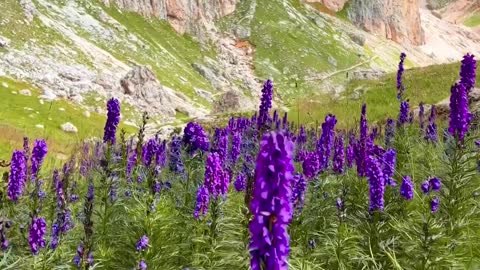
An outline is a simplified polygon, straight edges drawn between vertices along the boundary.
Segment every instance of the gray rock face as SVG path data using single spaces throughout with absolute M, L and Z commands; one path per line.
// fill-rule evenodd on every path
M 200 38 L 205 28 L 212 27 L 214 20 L 220 18 L 233 12 L 238 0 L 210 0 L 206 1 L 188 0 L 101 0 L 108 6 L 114 4 L 120 8 L 126 10 L 136 12 L 148 17 L 155 17 L 167 20 L 170 24 L 177 32 L 194 34 Z
M 375 80 L 380 78 L 386 74 L 386 72 L 382 70 L 356 70 L 348 73 L 348 79 L 353 80 Z
M 33 20 L 36 13 L 36 9 L 34 3 L 30 0 L 20 0 L 20 5 L 21 5 L 25 15 L 27 22 L 31 23 Z
M 125 97 L 130 104 L 134 104 L 146 111 L 155 114 L 166 117 L 174 117 L 177 111 L 184 113 L 192 117 L 196 117 L 206 115 L 206 111 L 198 108 L 190 102 L 188 98 L 182 94 L 175 92 L 171 89 L 161 85 L 152 71 L 148 67 L 142 66 L 136 66 L 122 78 L 120 82 L 121 87 L 126 96 Z
M 231 90 L 233 91 L 228 91 L 219 96 L 219 98 L 215 101 L 214 106 L 214 113 L 222 113 L 237 112 L 246 111 L 250 110 L 254 106 L 250 99 L 248 98 L 240 92 Z
M 10 40 L 8 38 L 1 36 L 0 37 L 0 48 L 5 48 L 9 47 L 10 43 Z
M 237 38 L 242 39 L 246 39 L 250 37 L 251 33 L 251 29 L 247 27 L 239 25 L 234 29 L 234 33 Z

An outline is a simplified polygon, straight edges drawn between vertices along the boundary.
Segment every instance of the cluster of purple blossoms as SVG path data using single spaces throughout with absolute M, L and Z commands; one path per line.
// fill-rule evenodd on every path
M 464 137 L 468 130 L 472 119 L 472 115 L 469 111 L 468 104 L 468 100 L 466 88 L 465 84 L 457 83 L 452 86 L 451 90 L 450 105 L 450 118 L 448 131 L 451 135 L 455 137 L 461 141 L 463 141 Z
M 199 123 L 189 122 L 184 129 L 183 142 L 187 147 L 188 153 L 193 153 L 198 150 L 208 151 L 210 146 L 209 139 L 203 128 Z
M 304 203 L 305 199 L 305 194 L 307 187 L 307 183 L 305 177 L 301 174 L 296 174 L 293 179 L 292 182 L 293 192 L 292 197 L 292 201 L 294 209 L 296 209 L 297 213 L 301 212 L 303 208 Z
M 355 159 L 354 145 L 349 144 L 346 149 L 346 164 L 348 168 L 352 168 L 354 163 Z
M 402 101 L 400 105 L 400 109 L 398 121 L 397 122 L 398 126 L 401 126 L 405 124 L 410 122 L 409 119 L 409 104 L 408 100 L 406 101 Z
M 232 144 L 230 154 L 230 160 L 234 165 L 238 160 L 238 159 L 240 156 L 241 152 L 242 136 L 241 132 L 234 132 L 232 140 Z
M 6 233 L 7 229 L 10 229 L 12 225 L 12 222 L 9 220 L 0 220 L 0 248 L 1 250 L 5 250 L 8 248 L 9 244 L 9 242 L 6 236 Z
M 387 147 L 391 146 L 392 140 L 395 134 L 395 122 L 393 119 L 389 118 L 388 118 L 386 123 L 385 132 L 385 144 Z
M 38 253 L 40 249 L 45 247 L 46 243 L 44 237 L 47 229 L 47 225 L 44 218 L 42 217 L 33 217 L 29 232 L 29 243 L 31 250 L 34 255 L 38 255 Z
M 85 251 L 84 250 L 84 246 L 82 242 L 78 245 L 77 250 L 77 254 L 74 258 L 73 261 L 75 265 L 79 268 L 81 267 L 82 260 L 84 259 L 84 255 Z M 90 252 L 87 257 L 87 262 L 89 266 L 93 266 L 94 261 L 93 256 L 94 255 Z
M 397 79 L 397 83 L 396 87 L 398 91 L 397 95 L 397 99 L 400 100 L 402 99 L 402 95 L 405 90 L 405 88 L 402 81 L 402 77 L 404 72 L 404 61 L 406 57 L 406 54 L 402 52 L 400 55 L 400 61 L 398 66 Z
M 333 172 L 337 174 L 343 174 L 345 171 L 345 156 L 344 141 L 343 136 L 340 135 L 335 138 L 334 148 L 333 165 Z
M 107 103 L 107 120 L 104 129 L 104 135 L 103 139 L 104 143 L 111 143 L 112 145 L 116 143 L 116 132 L 118 125 L 120 121 L 120 104 L 118 100 L 114 98 L 111 98 Z
M 145 261 L 145 260 L 142 259 L 142 261 L 141 259 L 138 265 L 137 270 L 145 270 L 147 269 L 147 265 Z
M 197 193 L 196 202 L 196 207 L 193 215 L 195 219 L 199 219 L 202 215 L 204 218 L 207 214 L 209 205 L 209 193 L 208 188 L 204 185 L 203 185 L 198 189 Z
M 335 126 L 337 121 L 334 115 L 330 114 L 325 117 L 325 121 L 322 125 L 322 133 L 320 138 L 317 144 L 317 151 L 319 156 L 320 170 L 322 172 L 326 171 L 329 166 L 329 162 L 335 137 Z
M 142 157 L 143 163 L 146 167 L 150 167 L 154 159 L 158 149 L 158 143 L 156 138 L 151 138 L 147 143 L 143 145 L 142 150 Z
M 39 170 L 42 165 L 44 159 L 47 154 L 48 150 L 47 143 L 43 140 L 37 140 L 34 142 L 34 146 L 32 151 L 31 162 L 31 169 L 32 181 L 34 181 L 35 180 Z
M 436 107 L 437 106 L 433 105 L 431 106 L 431 110 L 429 118 L 429 122 L 426 129 L 425 134 L 425 139 L 434 143 L 436 143 L 438 140 L 437 128 L 436 121 Z
M 410 177 L 408 176 L 404 176 L 402 182 L 400 189 L 400 195 L 404 197 L 407 200 L 411 200 L 413 199 L 414 191 L 414 185 Z
M 288 269 L 287 260 L 290 251 L 289 242 L 289 237 L 287 228 L 292 218 L 292 206 L 291 202 L 292 190 L 291 183 L 293 176 L 294 167 L 293 160 L 293 152 L 294 144 L 281 132 L 271 132 L 264 135 L 261 143 L 261 147 L 256 164 L 256 174 L 254 186 L 253 197 L 250 207 L 253 217 L 249 225 L 251 235 L 251 239 L 249 247 L 251 256 L 251 270 L 272 269 Z
M 237 175 L 235 182 L 234 183 L 234 187 L 237 192 L 240 192 L 245 190 L 246 186 L 246 177 L 245 173 L 241 172 Z
M 439 207 L 440 201 L 438 197 L 434 197 L 434 199 L 433 197 L 430 203 L 431 208 L 431 212 L 434 213 L 438 211 Z
M 308 179 L 315 177 L 318 173 L 320 169 L 320 165 L 319 158 L 317 152 L 310 152 L 305 154 L 302 165 L 303 173 Z
M 222 168 L 222 161 L 220 155 L 217 153 L 210 153 L 207 158 L 205 170 L 205 184 L 210 194 L 212 194 L 215 198 L 220 195 L 224 196 L 228 191 L 229 179 L 229 175 L 227 171 Z
M 170 143 L 170 147 L 169 164 L 170 171 L 181 174 L 183 177 L 185 174 L 185 167 L 182 160 L 181 151 L 181 146 L 182 146 L 180 137 L 176 136 L 175 135 Z
M 382 159 L 383 163 L 383 173 L 385 180 L 385 184 L 388 185 L 392 186 L 396 186 L 396 184 L 393 178 L 394 174 L 395 174 L 396 156 L 396 151 L 393 149 L 388 149 L 383 155 Z
M 422 101 L 419 105 L 419 117 L 420 125 L 420 129 L 423 130 L 425 126 L 425 119 L 424 121 L 425 115 L 424 108 L 424 104 Z
M 269 111 L 272 106 L 273 90 L 273 84 L 271 80 L 268 80 L 264 83 L 262 91 L 261 103 L 259 109 L 259 115 L 257 119 L 257 126 L 261 126 L 265 124 L 269 121 L 270 116 L 269 115 Z
M 367 168 L 366 173 L 368 177 L 369 183 L 370 202 L 369 211 L 379 210 L 383 212 L 384 206 L 384 202 L 385 182 L 382 170 L 378 159 L 370 155 L 367 160 Z
M 424 194 L 428 194 L 431 191 L 435 192 L 439 192 L 441 188 L 441 180 L 437 177 L 432 177 L 427 180 L 423 181 L 421 185 L 421 189 Z
M 137 241 L 136 246 L 136 250 L 138 251 L 142 251 L 147 249 L 148 248 L 149 238 L 145 235 L 144 235 Z
M 10 199 L 16 202 L 23 193 L 24 188 L 26 180 L 26 161 L 23 151 L 14 151 L 12 155 L 8 185 L 8 189 L 7 194 Z
M 161 169 L 165 168 L 166 164 L 166 154 L 167 146 L 166 148 L 167 141 L 165 140 L 163 140 L 158 146 L 156 154 L 156 163 L 157 169 Z
M 368 124 L 366 116 L 366 104 L 363 104 L 361 109 L 360 128 L 360 137 L 358 141 L 355 145 L 355 149 L 354 151 L 355 155 L 355 159 L 357 167 L 357 172 L 360 177 L 366 176 L 368 154 L 370 151 L 370 144 L 368 136 Z
M 475 85 L 476 81 L 476 61 L 473 54 L 469 54 L 467 53 L 463 58 L 461 67 L 460 76 L 460 83 L 465 85 L 465 87 L 468 94 L 471 90 L 472 90 Z
M 227 156 L 228 147 L 229 141 L 228 133 L 226 129 L 219 128 L 215 128 L 215 130 L 213 140 L 213 144 L 211 148 L 211 152 L 217 153 L 220 155 L 223 165 L 223 160 L 225 160 Z
M 132 180 L 132 174 L 134 169 L 137 162 L 137 152 L 135 148 L 131 147 L 130 148 L 130 149 L 127 153 L 126 174 L 127 182 L 131 182 Z

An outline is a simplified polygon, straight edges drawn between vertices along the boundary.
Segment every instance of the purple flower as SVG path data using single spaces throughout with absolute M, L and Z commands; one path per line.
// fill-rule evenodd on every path
M 448 132 L 453 136 L 462 141 L 463 141 L 465 135 L 469 128 L 472 117 L 472 114 L 469 112 L 467 92 L 464 84 L 457 84 L 457 83 L 452 86 L 451 90 L 450 105 L 450 118 Z
M 126 174 L 127 182 L 131 182 L 132 174 L 134 169 L 137 162 L 137 150 L 132 147 L 133 148 L 129 151 L 127 151 L 127 155 Z
M 404 176 L 402 182 L 400 190 L 400 195 L 404 197 L 407 200 L 411 200 L 413 199 L 414 191 L 414 185 L 410 177 L 408 176 Z
M 257 119 L 257 126 L 261 126 L 265 124 L 269 121 L 270 118 L 269 111 L 272 106 L 273 90 L 273 84 L 271 80 L 267 80 L 263 85 L 261 101 L 259 109 L 259 115 Z
M 387 147 L 391 146 L 391 142 L 395 134 L 395 122 L 393 119 L 389 118 L 388 117 L 385 129 L 385 144 Z
M 208 151 L 210 146 L 209 139 L 202 126 L 198 123 L 193 122 L 189 122 L 184 129 L 183 142 L 187 147 L 189 153 L 193 153 L 198 150 Z
M 10 171 L 8 184 L 8 188 L 7 194 L 10 199 L 16 202 L 21 195 L 22 195 L 26 180 L 26 160 L 23 152 L 17 150 L 13 152 L 10 167 Z
M 366 115 L 366 104 L 363 104 L 362 106 L 360 122 L 360 136 L 359 140 L 356 144 L 355 151 L 355 157 L 357 168 L 358 175 L 361 177 L 366 176 L 366 166 L 367 168 L 366 162 L 368 158 L 368 154 L 370 151 L 370 147 L 371 145 L 369 141 L 368 132 L 368 125 Z
M 353 145 L 348 145 L 346 149 L 346 163 L 348 168 L 352 168 L 354 163 L 355 158 L 354 147 Z
M 205 185 L 208 189 L 209 193 L 216 197 L 219 195 L 225 195 L 228 191 L 228 187 L 229 181 L 227 172 L 223 170 L 222 165 L 222 161 L 218 153 L 210 153 L 207 158 L 205 170 Z
M 116 130 L 120 121 L 120 104 L 118 100 L 114 98 L 111 98 L 107 103 L 107 118 L 106 123 L 104 129 L 104 135 L 103 139 L 104 143 L 108 143 L 115 144 L 116 142 Z
M 147 265 L 145 261 L 145 260 L 142 259 L 139 263 L 137 269 L 140 270 L 145 270 L 147 269 Z
M 409 122 L 409 102 L 407 101 L 402 101 L 400 105 L 400 110 L 399 117 L 397 122 L 398 126 L 401 126 Z
M 302 163 L 303 173 L 306 177 L 310 179 L 314 177 L 318 174 L 320 166 L 319 160 L 317 152 L 309 152 L 311 153 L 306 153 Z
M 392 186 L 396 186 L 396 184 L 393 178 L 395 172 L 396 158 L 396 151 L 393 149 L 388 149 L 383 155 L 382 159 L 383 163 L 383 174 L 385 178 L 386 183 L 384 184 Z
M 246 175 L 242 172 L 240 172 L 237 176 L 235 181 L 234 183 L 234 187 L 237 192 L 240 192 L 245 190 L 246 186 Z
M 329 168 L 329 161 L 335 136 L 335 126 L 337 121 L 334 115 L 330 114 L 325 117 L 325 121 L 322 125 L 322 133 L 317 145 L 318 157 L 319 155 L 320 170 L 322 172 Z
M 137 241 L 136 246 L 136 250 L 138 251 L 142 251 L 147 249 L 148 248 L 149 238 L 145 235 L 144 235 Z
M 436 191 L 436 192 L 440 191 L 441 187 L 441 181 L 440 179 L 436 177 L 433 177 L 429 179 L 429 186 L 431 187 L 432 191 Z
M 334 153 L 333 160 L 333 171 L 337 174 L 343 174 L 345 170 L 345 165 L 344 144 L 344 140 L 342 136 L 337 136 L 335 139 Z
M 52 235 L 52 239 L 50 244 L 50 248 L 53 250 L 55 250 L 57 248 L 58 244 L 60 229 L 58 223 L 53 223 L 52 226 L 51 231 Z
M 157 169 L 161 169 L 165 167 L 166 165 L 166 149 L 167 151 L 166 142 L 167 144 L 166 140 L 164 140 L 158 145 L 156 155 L 156 163 Z
M 31 162 L 31 166 L 32 182 L 36 177 L 38 172 L 48 151 L 47 143 L 43 140 L 37 140 L 34 142 L 34 146 L 32 152 Z
M 240 149 L 242 141 L 242 134 L 239 132 L 235 132 L 233 135 L 232 141 L 232 145 L 230 153 L 230 159 L 233 164 L 234 164 L 237 162 L 240 155 Z
M 336 202 L 336 206 L 338 210 L 343 210 L 344 203 L 343 202 L 341 198 L 339 197 L 337 197 Z
M 225 129 L 217 128 L 216 127 L 214 134 L 214 140 L 211 151 L 219 154 L 223 165 L 223 161 L 226 159 L 227 155 L 228 145 L 229 142 L 228 133 Z
M 296 174 L 293 179 L 292 186 L 293 184 L 293 189 L 292 200 L 293 206 L 299 213 L 303 208 L 303 207 L 305 199 L 305 194 L 307 187 L 307 183 L 305 177 L 301 174 Z
M 297 145 L 297 149 L 298 148 L 304 145 L 307 141 L 307 134 L 306 134 L 304 126 L 302 125 L 300 128 L 298 136 L 296 141 Z
M 42 217 L 38 218 L 34 217 L 30 226 L 29 235 L 29 244 L 31 248 L 31 250 L 34 255 L 38 255 L 39 248 L 40 249 L 45 247 L 45 241 L 44 237 L 46 232 L 47 226 L 44 218 Z
M 379 210 L 383 212 L 384 206 L 384 202 L 385 182 L 381 167 L 378 159 L 370 155 L 367 160 L 367 169 L 366 173 L 368 177 L 370 189 L 369 188 L 370 198 L 370 202 L 369 211 Z
M 476 79 L 476 60 L 474 59 L 474 55 L 473 55 L 467 53 L 463 58 L 461 67 L 460 76 L 461 78 L 459 83 L 464 84 L 467 92 L 468 93 L 472 90 L 475 85 Z
M 289 113 L 285 112 L 283 117 L 282 120 L 282 127 L 283 129 L 287 129 L 288 125 L 288 114 Z
M 421 189 L 424 194 L 428 194 L 430 190 L 430 184 L 428 180 L 423 182 L 422 181 L 421 188 Z
M 180 137 L 176 136 L 174 136 L 171 141 L 170 146 L 169 165 L 170 171 L 181 174 L 183 177 L 185 174 L 185 168 L 182 160 L 181 153 L 181 141 Z
M 422 101 L 419 105 L 419 117 L 420 125 L 420 129 L 423 130 L 425 125 L 424 120 L 425 116 L 424 109 L 424 104 Z
M 438 197 L 434 197 L 434 199 L 433 197 L 430 203 L 431 208 L 431 212 L 434 213 L 438 211 L 439 206 L 440 202 Z
M 203 185 L 198 189 L 197 194 L 196 203 L 196 207 L 193 215 L 195 219 L 199 219 L 201 215 L 202 217 L 206 216 L 208 211 L 209 203 L 209 192 L 207 187 Z
M 434 143 L 436 143 L 438 139 L 437 128 L 437 126 L 435 122 L 436 118 L 436 109 L 435 105 L 432 105 L 430 114 L 429 119 L 429 123 L 428 123 L 425 135 L 425 139 Z
M 251 235 L 251 239 L 249 247 L 251 256 L 251 270 L 270 269 L 288 269 L 287 260 L 290 249 L 289 244 L 289 237 L 287 228 L 292 218 L 292 209 L 291 200 L 292 192 L 291 183 L 293 175 L 294 166 L 293 161 L 293 142 L 289 141 L 282 132 L 271 132 L 264 135 L 261 143 L 261 147 L 256 164 L 256 174 L 254 186 L 253 197 L 250 207 L 253 217 L 249 225 Z
M 398 66 L 397 79 L 397 83 L 396 87 L 398 91 L 397 95 L 397 99 L 400 100 L 402 99 L 402 95 L 405 90 L 405 88 L 402 81 L 402 77 L 404 72 L 404 61 L 406 57 L 406 54 L 402 52 L 400 55 L 400 61 Z
M 152 163 L 152 162 L 155 157 L 156 153 L 158 149 L 158 143 L 156 138 L 151 138 L 147 143 L 143 145 L 142 150 L 142 156 L 143 162 L 146 167 L 149 167 Z

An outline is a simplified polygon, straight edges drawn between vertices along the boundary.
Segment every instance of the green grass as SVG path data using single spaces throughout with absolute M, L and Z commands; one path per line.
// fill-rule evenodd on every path
M 473 14 L 464 21 L 464 25 L 468 27 L 476 27 L 480 25 L 480 12 L 476 12 Z
M 319 95 L 315 97 L 301 98 L 289 105 L 292 110 L 289 115 L 292 120 L 298 120 L 302 123 L 314 123 L 315 121 L 322 122 L 326 114 L 331 113 L 335 114 L 339 122 L 339 126 L 343 128 L 350 128 L 357 124 L 362 103 L 367 103 L 369 121 L 382 121 L 389 117 L 396 118 L 399 107 L 399 103 L 396 97 L 396 73 L 391 73 L 378 80 L 368 80 L 352 81 L 347 85 L 346 90 L 340 97 L 336 98 L 324 95 Z M 408 69 L 404 74 L 404 84 L 406 88 L 405 98 L 410 100 L 410 104 L 411 108 L 417 107 L 421 101 L 427 104 L 433 104 L 445 99 L 450 95 L 450 87 L 459 77 L 459 72 L 460 64 L 456 64 L 437 65 L 421 68 Z M 355 92 L 364 93 L 356 97 Z
M 0 100 L 0 105 L 3 109 L 0 112 L 0 159 L 9 159 L 11 151 L 22 147 L 22 137 L 27 136 L 33 139 L 38 138 L 42 138 L 46 139 L 53 157 L 69 154 L 74 147 L 78 146 L 81 141 L 87 138 L 102 136 L 105 120 L 105 116 L 94 113 L 88 118 L 83 115 L 84 110 L 78 106 L 70 103 L 64 100 L 40 103 L 37 96 L 40 95 L 40 91 L 31 85 L 6 78 L 0 77 L 0 90 L 2 97 Z M 78 134 L 66 133 L 61 130 L 60 126 L 67 122 L 72 122 L 78 129 Z M 30 89 L 32 92 L 32 96 L 25 96 L 18 94 L 12 94 L 12 91 L 18 91 L 24 89 Z M 129 133 L 135 132 L 134 128 L 128 126 L 120 125 Z M 34 127 L 38 124 L 44 125 L 44 129 Z M 8 84 L 8 88 L 4 88 L 1 84 L 4 82 Z M 65 111 L 59 111 L 61 107 Z

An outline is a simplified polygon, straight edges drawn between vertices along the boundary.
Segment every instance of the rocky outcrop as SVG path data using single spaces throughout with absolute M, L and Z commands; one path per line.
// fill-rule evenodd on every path
M 167 20 L 177 32 L 182 33 L 188 32 L 189 33 L 198 34 L 206 24 L 210 24 L 216 19 L 232 13 L 235 9 L 236 4 L 239 0 L 211 0 L 207 1 L 187 0 L 103 0 L 104 4 L 108 5 L 115 4 L 120 8 L 126 10 L 136 12 L 148 17 L 155 17 Z
M 187 97 L 167 87 L 161 85 L 152 71 L 148 67 L 142 66 L 135 66 L 131 71 L 126 74 L 124 78 L 121 79 L 120 84 L 125 96 L 126 101 L 131 104 L 135 104 L 139 108 L 150 113 L 159 115 L 163 117 L 174 117 L 177 111 L 186 114 L 191 117 L 199 117 L 205 115 L 207 112 L 190 103 Z
M 421 45 L 425 43 L 425 35 L 422 28 L 419 7 L 419 0 L 351 0 L 348 12 L 349 17 L 354 24 L 370 32 L 380 35 L 397 42 L 415 45 Z
M 333 11 L 337 12 L 343 9 L 344 6 L 347 1 L 348 3 L 348 0 L 305 0 L 305 2 L 310 3 L 320 3 L 324 5 L 327 8 Z

